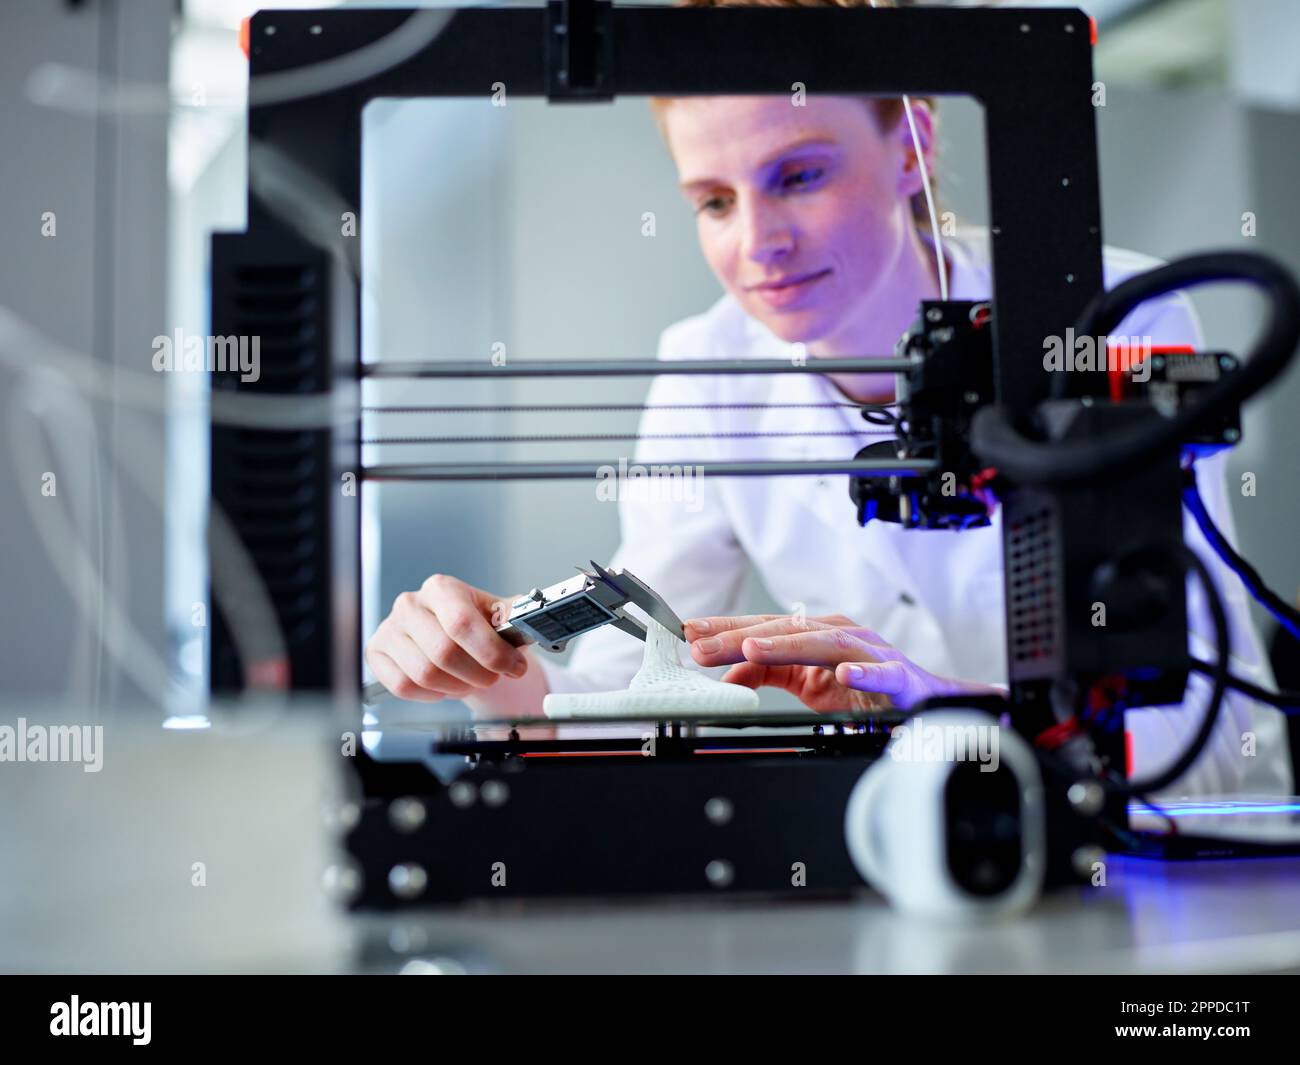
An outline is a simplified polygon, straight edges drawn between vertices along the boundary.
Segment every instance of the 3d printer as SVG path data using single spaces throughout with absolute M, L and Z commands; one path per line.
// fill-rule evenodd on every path
M 982 521 L 989 492 L 1003 506 L 1010 700 L 983 708 L 1030 742 L 1073 720 L 1079 742 L 1043 752 L 1047 883 L 1077 882 L 1081 848 L 1113 844 L 1129 797 L 1161 782 L 1125 780 L 1123 709 L 1180 699 L 1191 667 L 1209 671 L 1216 689 L 1201 744 L 1229 682 L 1226 664 L 1188 661 L 1184 575 L 1205 570 L 1181 545 L 1182 448 L 1232 442 L 1238 405 L 1278 375 L 1300 336 L 1300 295 L 1285 272 L 1255 255 L 1204 256 L 1172 264 L 1103 293 L 1089 22 L 1079 10 L 680 10 L 617 6 L 601 0 L 553 0 L 543 9 L 262 11 L 251 23 L 248 230 L 213 236 L 212 332 L 263 335 L 263 375 L 255 383 L 215 374 L 212 387 L 273 394 L 338 393 L 361 377 L 646 376 L 668 371 L 657 361 L 363 363 L 360 355 L 358 256 L 339 234 L 333 208 L 360 205 L 361 109 L 375 97 L 476 96 L 504 79 L 514 95 L 589 106 L 627 94 L 783 93 L 816 70 L 819 94 L 969 94 L 985 108 L 994 301 L 928 301 L 892 359 L 836 360 L 834 370 L 900 374 L 901 431 L 896 441 L 840 461 L 710 464 L 711 476 L 850 473 L 859 520 L 890 519 L 915 528 L 958 528 Z M 361 872 L 357 906 L 385 908 L 488 896 L 613 895 L 714 891 L 838 892 L 863 885 L 841 827 L 850 796 L 902 717 L 844 714 L 642 721 L 655 752 L 646 758 L 642 740 L 526 740 L 505 719 L 501 738 L 447 734 L 434 747 L 467 757 L 465 774 L 445 787 L 421 765 L 345 759 L 363 798 L 347 842 Z M 211 667 L 214 692 L 239 690 L 260 678 L 285 678 L 294 690 L 331 691 L 345 712 L 357 713 L 359 689 L 359 501 L 335 490 L 344 472 L 362 481 L 593 477 L 599 462 L 362 466 L 359 415 L 327 429 L 273 431 L 212 427 L 212 485 L 268 585 L 285 638 L 286 660 L 241 659 L 228 618 L 214 624 Z M 1043 371 L 1041 338 L 1073 329 L 1100 342 L 1136 302 L 1181 287 L 1225 278 L 1254 282 L 1270 296 L 1271 318 L 1249 358 L 1171 352 L 1149 381 Z M 982 860 L 1018 864 L 1016 820 L 1025 813 L 1015 789 L 967 786 L 961 815 Z M 672 373 L 827 373 L 827 366 L 705 360 L 672 366 Z M 1100 597 L 1116 604 L 1118 623 L 1095 629 L 1074 606 Z M 723 738 L 700 731 L 720 724 L 735 730 Z M 322 194 L 299 200 L 295 180 Z M 503 861 L 511 872 L 503 885 L 491 873 Z

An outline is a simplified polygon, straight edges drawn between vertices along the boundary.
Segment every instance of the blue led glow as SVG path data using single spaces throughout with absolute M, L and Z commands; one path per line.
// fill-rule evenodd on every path
M 1249 814 L 1288 813 L 1300 813 L 1300 803 L 1268 802 L 1223 802 L 1221 803 L 1179 803 L 1161 804 L 1159 810 L 1140 803 L 1130 803 L 1127 808 L 1130 814 L 1139 813 L 1158 814 L 1163 813 L 1175 818 L 1183 816 L 1219 816 Z

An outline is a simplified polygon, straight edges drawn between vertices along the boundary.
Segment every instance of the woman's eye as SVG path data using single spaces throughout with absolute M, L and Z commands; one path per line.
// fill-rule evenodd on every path
M 727 202 L 724 197 L 719 196 L 708 199 L 699 205 L 697 213 L 704 212 L 715 214 L 719 211 L 725 209 Z
M 824 175 L 824 169 L 819 167 L 806 167 L 787 175 L 783 181 L 783 186 L 787 188 L 800 188 L 809 186 L 819 180 Z

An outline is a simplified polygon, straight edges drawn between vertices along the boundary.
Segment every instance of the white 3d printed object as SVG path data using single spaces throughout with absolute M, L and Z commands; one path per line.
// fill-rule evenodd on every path
M 635 714 L 664 715 L 681 712 L 725 713 L 755 711 L 760 703 L 757 692 L 743 686 L 716 681 L 681 664 L 677 654 L 678 640 L 658 622 L 647 618 L 645 650 L 642 666 L 632 679 L 626 691 L 548 694 L 543 701 L 543 712 L 550 718 L 594 718 Z

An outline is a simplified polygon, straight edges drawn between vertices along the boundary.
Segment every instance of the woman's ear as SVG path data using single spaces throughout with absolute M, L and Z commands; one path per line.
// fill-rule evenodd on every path
M 905 111 L 900 117 L 894 131 L 903 162 L 899 172 L 899 194 L 902 199 L 909 200 L 924 189 L 917 158 L 917 151 Z M 921 155 L 928 175 L 933 175 L 935 148 L 936 118 L 929 104 L 925 101 L 912 99 L 911 108 Z

